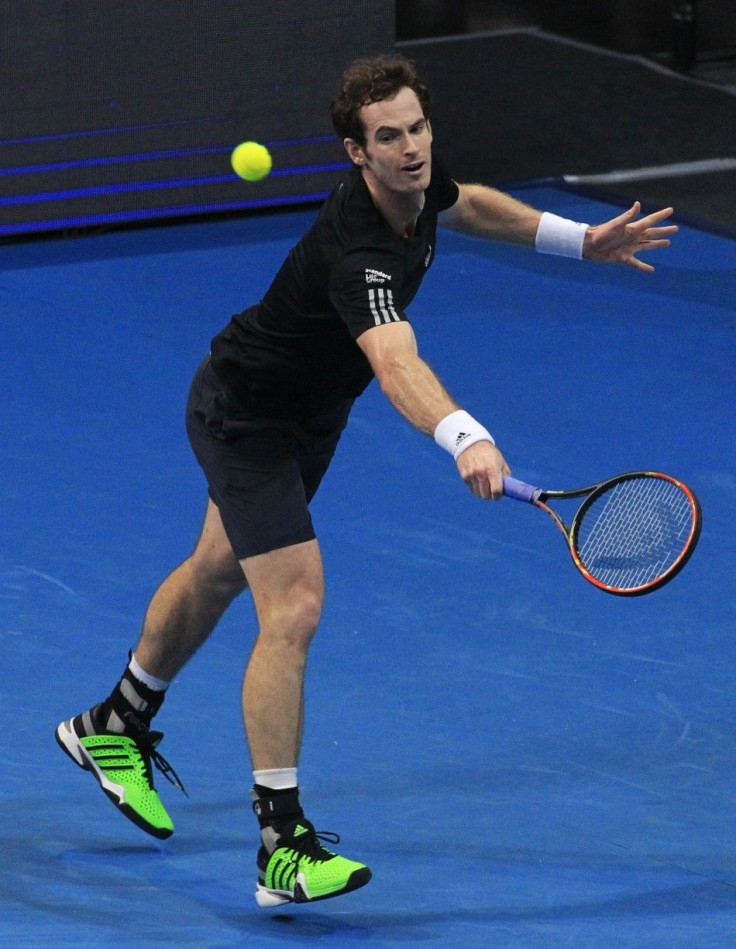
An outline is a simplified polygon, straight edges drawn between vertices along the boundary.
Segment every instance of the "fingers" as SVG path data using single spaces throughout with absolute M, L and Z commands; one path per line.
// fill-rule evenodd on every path
M 641 250 L 648 250 L 669 247 L 672 242 L 668 239 L 650 239 L 642 242 Z
M 627 225 L 626 230 L 637 235 L 639 239 L 650 241 L 671 236 L 677 233 L 678 229 L 677 225 L 671 224 L 663 226 L 656 226 L 666 219 L 673 213 L 673 208 L 667 208 L 646 216 L 638 220 Z
M 503 495 L 503 484 L 500 476 L 490 476 L 485 473 L 479 473 L 465 477 L 464 480 L 470 491 L 477 497 L 483 500 L 499 500 Z
M 674 209 L 671 206 L 652 213 L 644 217 L 637 223 L 642 223 L 647 227 L 658 224 L 659 222 L 667 219 L 674 213 Z
M 636 256 L 641 252 L 665 248 L 670 245 L 669 237 L 677 233 L 678 227 L 673 224 L 659 225 L 670 217 L 674 212 L 672 207 L 663 208 L 636 220 L 641 211 L 641 204 L 637 200 L 628 210 L 607 223 L 590 227 L 586 236 L 584 255 L 586 259 L 609 263 L 624 263 L 646 273 L 653 273 L 653 267 L 638 260 Z
M 622 218 L 630 218 L 637 217 L 641 210 L 641 205 L 639 201 L 635 201 L 633 205 L 626 211 L 622 213 L 619 217 Z
M 654 272 L 654 267 L 647 263 L 640 261 L 635 255 L 642 252 L 664 248 L 670 246 L 671 242 L 667 239 L 642 239 L 632 251 L 630 256 L 625 262 L 643 272 L 650 273 Z
M 668 238 L 677 233 L 678 229 L 677 225 L 671 225 L 657 226 L 663 221 L 667 220 L 675 211 L 671 206 L 652 213 L 636 221 L 626 225 L 627 234 L 632 238 L 636 245 L 631 251 L 631 255 L 626 262 L 641 272 L 650 273 L 654 272 L 654 267 L 639 260 L 635 255 L 639 253 L 669 247 L 671 242 Z M 630 213 L 636 209 L 640 202 L 636 202 L 629 212 Z
M 676 225 L 670 225 L 670 226 L 658 228 L 651 228 L 647 230 L 640 236 L 649 243 L 662 245 L 663 246 L 669 246 L 670 242 L 667 238 L 677 233 L 678 229 Z
M 675 212 L 671 206 L 649 214 L 635 221 L 641 211 L 641 203 L 637 201 L 631 207 L 609 223 L 614 224 L 622 224 L 629 233 L 634 232 L 638 234 L 643 234 L 650 231 L 659 235 L 674 234 L 678 231 L 677 225 L 667 225 L 663 227 L 657 227 L 660 223 L 670 217 Z
M 492 500 L 497 501 L 504 497 L 503 482 L 503 476 L 499 474 L 491 481 L 491 492 L 490 496 Z
M 619 225 L 626 226 L 640 213 L 641 207 L 640 203 L 637 201 L 629 209 L 607 222 L 606 226 Z M 603 226 L 602 224 L 597 227 Z
M 500 500 L 503 496 L 503 484 L 500 478 L 479 477 L 475 478 L 465 479 L 467 486 L 474 495 L 480 499 L 485 500 Z
M 459 456 L 457 464 L 460 474 L 471 492 L 477 497 L 484 500 L 497 500 L 503 497 L 503 476 L 510 474 L 510 470 L 501 453 L 490 442 L 482 441 L 470 447 Z
M 466 480 L 466 483 L 473 494 L 477 497 L 484 500 L 488 500 L 493 498 L 493 493 L 490 481 L 486 478 L 474 478 L 472 479 Z
M 640 260 L 633 255 L 627 262 L 628 263 L 639 271 L 647 273 L 653 273 L 655 269 L 653 266 Z
M 645 227 L 649 227 L 667 219 L 674 213 L 674 208 L 667 207 L 646 215 L 636 222 L 637 224 Z M 635 218 L 641 213 L 641 205 L 639 201 L 636 201 L 629 210 L 625 212 L 621 217 Z

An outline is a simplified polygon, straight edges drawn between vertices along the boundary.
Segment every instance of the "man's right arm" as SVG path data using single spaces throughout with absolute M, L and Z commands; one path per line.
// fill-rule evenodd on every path
M 409 322 L 401 321 L 367 330 L 358 337 L 357 342 L 369 361 L 383 392 L 395 408 L 417 429 L 434 437 L 440 422 L 461 411 L 429 366 L 419 356 L 414 332 Z M 462 478 L 474 494 L 482 499 L 502 497 L 502 475 L 511 473 L 502 455 L 489 439 L 484 438 L 470 445 L 455 457 Z

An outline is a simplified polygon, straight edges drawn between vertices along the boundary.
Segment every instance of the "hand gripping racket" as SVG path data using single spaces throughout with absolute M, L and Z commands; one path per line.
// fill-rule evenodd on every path
M 529 502 L 548 513 L 565 536 L 575 565 L 587 580 L 606 592 L 623 596 L 634 596 L 649 593 L 669 582 L 684 566 L 692 554 L 699 539 L 702 518 L 698 498 L 685 484 L 665 474 L 645 471 L 622 474 L 592 486 L 570 491 L 546 491 L 509 477 L 504 477 L 504 495 L 517 500 Z M 562 500 L 584 497 L 569 529 L 559 515 L 546 502 L 550 500 Z

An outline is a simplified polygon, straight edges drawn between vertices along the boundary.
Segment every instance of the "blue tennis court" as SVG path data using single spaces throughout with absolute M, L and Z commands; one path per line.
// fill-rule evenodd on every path
M 300 770 L 303 802 L 316 828 L 340 832 L 343 852 L 372 866 L 372 884 L 346 897 L 284 912 L 258 909 L 253 898 L 257 826 L 249 807 L 250 769 L 240 718 L 240 678 L 256 632 L 250 601 L 243 597 L 172 687 L 156 723 L 167 735 L 162 749 L 186 784 L 188 798 L 160 779 L 157 784 L 178 828 L 171 840 L 158 844 L 118 815 L 92 780 L 68 761 L 54 743 L 55 724 L 108 695 L 136 642 L 145 607 L 156 586 L 191 550 L 204 515 L 205 485 L 184 436 L 183 409 L 189 381 L 211 338 L 234 313 L 258 298 L 313 214 L 311 210 L 0 246 L 3 531 L 0 553 L 0 638 L 3 654 L 0 942 L 7 947 L 232 946 L 622 947 L 714 947 L 736 942 L 736 728 L 734 538 L 736 530 L 736 250 L 733 240 L 684 226 L 670 250 L 651 256 L 655 275 L 544 257 L 443 232 L 438 258 L 411 310 L 421 351 L 462 405 L 491 428 L 518 478 L 550 488 L 576 487 L 628 469 L 655 468 L 683 477 L 701 497 L 704 521 L 700 546 L 681 576 L 649 598 L 608 597 L 579 578 L 551 521 L 529 506 L 479 503 L 463 486 L 448 455 L 404 424 L 373 385 L 358 403 L 334 463 L 312 507 L 328 576 L 326 608 L 308 672 L 306 734 Z M 517 190 L 525 201 L 577 220 L 606 221 L 619 209 L 550 187 Z

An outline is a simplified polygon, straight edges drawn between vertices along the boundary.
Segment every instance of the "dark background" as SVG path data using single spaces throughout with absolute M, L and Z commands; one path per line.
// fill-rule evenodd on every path
M 271 0 L 268 4 L 251 0 L 117 0 L 103 4 L 92 0 L 1 0 L 0 17 L 0 235 L 315 200 L 333 186 L 336 163 L 344 162 L 343 148 L 334 140 L 326 108 L 342 67 L 355 56 L 383 52 L 392 47 L 395 33 L 395 0 L 373 0 L 368 4 L 347 4 L 333 0 Z M 265 142 L 273 153 L 274 173 L 255 187 L 234 177 L 228 161 L 233 147 L 247 138 Z
M 574 189 L 624 203 L 639 198 L 646 207 L 674 204 L 679 219 L 729 234 L 736 233 L 736 0 L 554 0 L 456 0 L 397 0 L 398 47 L 418 63 L 432 90 L 435 135 L 457 178 L 502 186 L 532 179 L 572 177 L 579 180 Z M 589 181 L 604 175 L 609 181 Z
M 699 58 L 736 49 L 736 3 L 731 0 L 594 0 L 397 0 L 397 39 L 404 40 L 443 35 L 533 26 L 585 42 L 623 52 L 649 54 L 670 61 L 685 40 L 691 40 L 694 32 Z
M 416 60 L 432 87 L 437 138 L 457 177 L 496 184 L 563 175 L 595 175 L 615 170 L 736 158 L 736 0 L 480 0 L 377 0 L 356 4 L 327 0 L 256 2 L 252 0 L 119 0 L 109 4 L 89 0 L 0 0 L 0 235 L 11 237 L 256 209 L 320 201 L 346 166 L 343 149 L 333 136 L 326 109 L 341 69 L 353 58 L 399 48 Z M 689 171 L 650 179 L 634 189 L 644 200 L 671 202 L 722 227 L 732 226 L 736 213 L 736 174 L 726 171 L 707 173 Z M 272 152 L 275 169 L 266 181 L 250 185 L 235 177 L 228 162 L 233 146 L 246 139 L 262 140 Z

